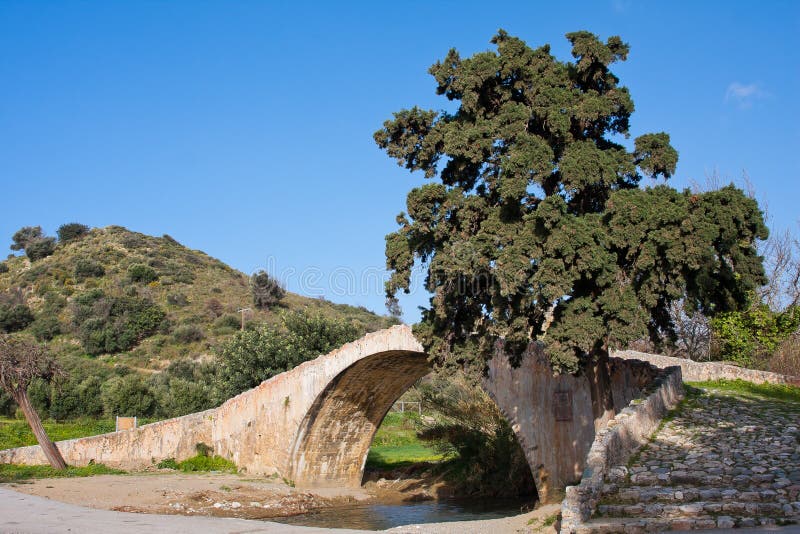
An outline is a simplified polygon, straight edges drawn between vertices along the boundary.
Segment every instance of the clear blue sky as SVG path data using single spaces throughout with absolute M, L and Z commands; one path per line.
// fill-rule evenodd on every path
M 371 135 L 395 110 L 416 105 L 441 109 L 446 102 L 436 95 L 427 68 L 454 46 L 465 55 L 491 48 L 489 41 L 499 27 L 535 46 L 550 42 L 557 57 L 569 58 L 564 33 L 584 28 L 605 38 L 616 33 L 631 45 L 630 60 L 614 69 L 633 94 L 632 134 L 667 130 L 681 157 L 674 185 L 682 187 L 714 171 L 736 181 L 747 170 L 776 227 L 797 227 L 800 192 L 800 61 L 796 39 L 800 31 L 799 2 L 636 2 L 629 0 L 578 2 L 285 2 L 38 2 L 1 0 L 0 5 L 0 177 L 3 195 L 0 241 L 24 225 L 41 225 L 50 234 L 63 222 L 77 221 L 92 226 L 120 225 L 153 235 L 169 234 L 190 247 L 200 249 L 247 273 L 264 266 L 284 278 L 290 290 L 383 311 L 383 235 L 395 229 L 394 216 L 404 208 L 405 193 L 424 179 L 401 170 L 375 146 Z M 415 307 L 427 300 L 420 290 L 401 300 L 408 322 L 419 319 Z

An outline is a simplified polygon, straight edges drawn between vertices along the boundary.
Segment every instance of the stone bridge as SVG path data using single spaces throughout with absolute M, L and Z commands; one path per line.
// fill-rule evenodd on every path
M 416 381 L 430 372 L 427 356 L 407 325 L 375 332 L 266 381 L 229 400 L 217 408 L 128 430 L 56 443 L 69 465 L 84 465 L 94 462 L 130 470 L 146 468 L 165 458 L 180 460 L 193 456 L 198 442 L 213 446 L 214 453 L 229 459 L 248 474 L 277 475 L 293 480 L 298 486 L 360 486 L 368 451 L 376 430 L 395 401 Z M 565 486 L 580 479 L 597 428 L 606 422 L 594 419 L 589 381 L 585 376 L 554 376 L 542 352 L 534 349 L 527 352 L 520 367 L 512 368 L 502 353 L 491 361 L 483 386 L 512 426 L 532 470 L 541 501 L 556 500 Z M 609 368 L 616 411 L 627 405 L 653 376 L 653 367 L 641 362 L 612 359 Z M 42 464 L 47 463 L 38 445 L 0 451 L 0 463 Z

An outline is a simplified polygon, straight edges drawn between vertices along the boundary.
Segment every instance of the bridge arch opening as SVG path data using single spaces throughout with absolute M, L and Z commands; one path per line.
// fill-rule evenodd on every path
M 411 351 L 387 351 L 371 355 L 355 362 L 337 375 L 316 399 L 301 424 L 291 452 L 291 476 L 298 486 L 330 486 L 359 487 L 362 483 L 367 457 L 375 435 L 387 413 L 404 393 L 432 370 L 425 353 Z M 531 473 L 531 493 L 538 492 Z M 506 420 L 516 432 L 514 423 L 501 411 Z M 522 446 L 515 434 L 516 446 Z

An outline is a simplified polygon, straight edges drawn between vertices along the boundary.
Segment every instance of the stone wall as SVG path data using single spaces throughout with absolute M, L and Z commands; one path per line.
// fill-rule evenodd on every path
M 149 424 L 133 429 L 93 436 L 57 442 L 57 447 L 69 465 L 84 466 L 93 463 L 102 463 L 110 467 L 132 470 L 144 469 L 165 458 L 186 459 L 196 454 L 196 443 L 212 444 L 212 427 L 215 409 L 202 412 Z M 44 465 L 48 463 L 40 447 L 38 445 L 4 450 L 0 450 L 0 463 L 10 463 L 30 465 Z
M 609 421 L 606 427 L 597 433 L 586 458 L 585 468 L 579 485 L 566 487 L 566 495 L 562 503 L 562 515 L 561 532 L 573 533 L 589 518 L 596 507 L 607 469 L 614 465 L 624 463 L 633 451 L 643 444 L 656 429 L 660 421 L 668 411 L 674 407 L 683 396 L 683 387 L 680 367 L 674 366 L 662 370 L 644 392 L 644 398 L 634 400 Z M 630 358 L 627 362 L 635 362 Z
M 523 356 L 519 367 L 512 367 L 506 355 L 499 352 L 489 363 L 489 372 L 483 383 L 484 388 L 510 423 L 532 470 L 540 501 L 545 502 L 559 501 L 565 486 L 580 480 L 588 451 L 595 437 L 596 428 L 601 427 L 604 421 L 594 421 L 589 381 L 585 375 L 554 375 L 548 357 L 538 344 L 532 344 Z M 640 361 L 611 359 L 609 363 L 609 372 L 616 411 L 623 410 L 633 398 L 637 398 L 658 373 L 651 365 Z
M 675 366 L 681 367 L 683 378 L 687 382 L 726 379 L 734 380 L 740 379 L 755 383 L 763 383 L 786 384 L 800 386 L 800 377 L 793 377 L 764 371 L 754 370 L 717 362 L 698 362 L 686 359 L 626 350 L 628 351 L 617 351 L 612 354 L 615 358 L 628 359 L 635 359 L 645 361 L 660 368 Z

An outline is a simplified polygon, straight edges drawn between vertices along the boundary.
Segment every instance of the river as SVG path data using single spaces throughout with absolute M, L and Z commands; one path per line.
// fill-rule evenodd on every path
M 331 528 L 347 528 L 367 530 L 382 530 L 402 525 L 428 523 L 493 519 L 516 515 L 533 507 L 533 501 L 487 499 L 472 499 L 468 500 L 445 500 L 386 504 L 380 503 L 359 503 L 320 509 L 310 513 L 281 518 L 273 518 L 269 520 L 287 524 Z

